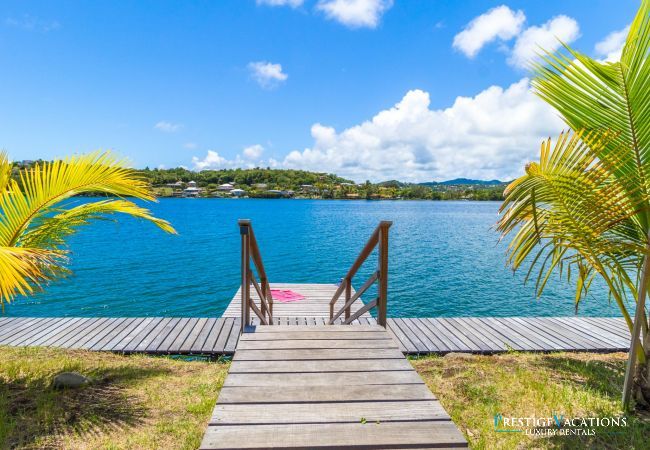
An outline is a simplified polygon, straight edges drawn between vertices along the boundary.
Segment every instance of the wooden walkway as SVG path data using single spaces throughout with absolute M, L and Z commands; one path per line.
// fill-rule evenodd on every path
M 283 283 L 270 283 L 270 289 L 289 289 L 305 297 L 301 300 L 284 303 L 276 299 L 273 304 L 273 316 L 277 319 L 304 317 L 315 318 L 329 318 L 329 304 L 338 287 L 336 284 L 305 284 Z M 234 296 L 221 317 L 241 317 L 241 287 Z M 364 306 L 362 302 L 357 302 L 351 306 L 351 313 L 353 314 L 360 308 Z M 251 292 L 251 297 L 254 302 L 259 305 L 260 301 L 258 294 L 254 289 Z M 360 317 L 372 317 L 367 312 Z M 354 288 L 352 292 L 354 295 Z
M 47 318 L 0 318 L 0 345 L 17 346 L 42 346 L 127 353 L 229 355 L 234 354 L 240 332 L 240 319 L 229 318 Z
M 622 318 L 588 318 L 570 317 L 528 318 L 524 317 L 502 318 L 402 318 L 388 319 L 387 330 L 403 353 L 413 355 L 434 353 L 443 354 L 450 352 L 495 353 L 511 350 L 524 351 L 590 351 L 605 352 L 626 351 L 629 347 L 629 333 Z M 237 318 L 0 318 L 0 345 L 19 346 L 43 346 L 121 352 L 126 353 L 232 355 L 236 351 L 241 321 Z M 276 317 L 274 323 L 278 325 L 305 326 L 326 325 L 325 317 Z M 354 324 L 375 325 L 375 320 L 371 317 L 362 317 Z
M 252 333 L 243 334 L 201 445 L 201 449 L 244 448 L 251 449 L 274 448 L 314 449 L 335 448 L 398 448 L 467 447 L 466 441 L 448 415 L 405 358 L 392 338 L 383 328 L 375 325 L 294 326 L 260 326 Z

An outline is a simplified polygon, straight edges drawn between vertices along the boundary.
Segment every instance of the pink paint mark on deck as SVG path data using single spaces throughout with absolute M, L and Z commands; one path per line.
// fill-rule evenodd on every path
M 271 294 L 274 301 L 276 300 L 282 303 L 287 303 L 302 300 L 306 297 L 294 291 L 286 289 L 271 289 Z

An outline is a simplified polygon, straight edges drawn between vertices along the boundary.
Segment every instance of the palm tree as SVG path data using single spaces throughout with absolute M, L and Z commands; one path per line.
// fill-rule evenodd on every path
M 17 177 L 12 177 L 13 166 L 5 153 L 0 153 L 0 305 L 10 301 L 17 295 L 28 295 L 41 288 L 50 281 L 67 274 L 67 252 L 65 248 L 65 238 L 75 232 L 77 228 L 90 222 L 117 213 L 121 213 L 150 221 L 166 232 L 175 233 L 174 228 L 166 221 L 153 217 L 150 211 L 124 198 L 131 197 L 146 200 L 155 200 L 148 185 L 134 170 L 125 168 L 122 162 L 109 153 L 95 153 L 52 162 L 37 163 L 20 171 Z M 74 205 L 68 200 L 75 195 L 95 193 L 114 197 L 101 200 Z
M 610 297 L 616 302 L 633 336 L 623 392 L 623 405 L 628 408 L 632 390 L 638 402 L 650 404 L 650 336 L 645 300 L 650 280 L 650 64 L 648 57 L 650 46 L 650 0 L 642 0 L 640 8 L 631 26 L 619 62 L 604 62 L 595 60 L 568 47 L 554 54 L 546 53 L 541 63 L 534 65 L 535 76 L 532 85 L 537 94 L 556 109 L 574 132 L 562 134 L 553 147 L 550 140 L 543 143 L 539 163 L 530 163 L 526 168 L 526 174 L 507 187 L 497 228 L 505 234 L 515 234 L 508 248 L 510 265 L 517 270 L 526 260 L 530 267 L 527 278 L 535 277 L 538 295 L 543 290 L 550 275 L 557 272 L 576 282 L 576 308 L 588 293 L 594 279 L 599 276 L 608 287 Z M 629 311 L 635 307 L 634 319 Z

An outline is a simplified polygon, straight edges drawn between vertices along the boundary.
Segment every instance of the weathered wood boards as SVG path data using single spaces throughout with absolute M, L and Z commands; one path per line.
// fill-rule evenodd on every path
M 240 319 L 235 318 L 53 318 L 0 318 L 0 345 L 17 346 L 43 346 L 129 353 L 230 355 L 235 351 L 239 336 Z
M 463 447 L 467 445 L 461 433 L 383 328 L 374 325 L 356 326 L 290 326 L 259 326 L 254 332 L 243 334 L 202 443 L 202 449 L 244 448 L 396 448 Z
M 294 318 L 298 317 L 321 318 L 325 318 L 329 319 L 329 304 L 337 289 L 336 284 L 302 284 L 280 283 L 270 283 L 270 289 L 290 289 L 304 296 L 304 299 L 296 301 L 283 303 L 277 300 L 273 302 L 273 317 L 276 319 L 274 323 L 283 323 L 278 321 L 289 317 Z M 222 315 L 224 317 L 241 317 L 241 293 L 239 289 Z M 351 310 L 352 314 L 364 306 L 363 301 L 358 301 L 352 305 Z M 251 291 L 251 297 L 256 304 L 260 306 L 260 301 L 259 296 L 253 288 Z M 259 322 L 253 313 L 254 322 L 259 324 Z M 370 317 L 370 314 L 366 313 L 361 317 Z
M 388 319 L 388 332 L 401 353 L 418 354 L 458 352 L 491 353 L 503 352 L 511 349 L 519 351 L 627 351 L 629 344 L 629 333 L 622 318 L 590 318 L 568 317 L 534 318 L 492 318 L 418 318 Z M 229 355 L 234 353 L 239 337 L 239 318 L 0 318 L 0 345 L 19 346 L 45 346 L 131 353 Z M 340 328 L 336 331 L 303 333 L 325 323 L 324 317 L 285 317 L 276 319 L 276 324 L 291 325 L 291 331 L 278 332 L 280 328 L 267 327 L 277 334 L 270 339 L 261 335 L 272 331 L 262 331 L 245 335 L 240 348 L 249 349 L 251 340 L 263 340 L 265 348 L 279 350 L 291 339 L 304 341 L 294 345 L 305 350 L 322 348 L 325 340 L 334 340 L 343 356 L 347 357 L 351 346 L 358 347 L 357 341 L 362 341 L 368 357 L 375 355 L 373 348 L 384 345 L 376 339 L 385 333 L 382 327 L 367 327 L 375 323 L 372 317 L 360 318 L 355 325 Z
M 398 344 L 401 351 L 408 354 L 446 353 L 450 352 L 497 353 L 510 350 L 525 351 L 589 351 L 604 352 L 627 351 L 629 347 L 630 335 L 622 318 L 538 317 L 520 317 L 500 318 L 422 318 L 388 319 L 388 331 Z

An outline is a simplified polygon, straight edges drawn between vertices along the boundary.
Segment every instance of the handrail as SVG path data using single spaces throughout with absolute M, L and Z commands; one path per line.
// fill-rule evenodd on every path
M 344 324 L 348 324 L 355 320 L 363 314 L 376 306 L 377 310 L 377 323 L 386 328 L 387 285 L 388 269 L 388 232 L 393 222 L 387 221 L 381 221 L 371 235 L 338 287 L 330 302 L 330 324 L 334 324 L 337 319 L 345 312 Z M 377 245 L 379 247 L 378 268 L 352 297 L 352 279 Z M 379 286 L 377 298 L 360 308 L 355 314 L 351 314 L 351 306 L 376 280 Z M 334 306 L 345 290 L 345 303 L 335 314 Z
M 251 326 L 251 309 L 257 316 L 263 325 L 273 325 L 273 300 L 268 280 L 262 260 L 261 255 L 250 219 L 241 219 L 237 222 L 240 228 L 241 242 L 241 306 L 242 310 L 241 317 L 241 332 L 243 332 L 247 326 Z M 251 283 L 260 298 L 260 307 L 257 306 L 251 297 Z M 254 273 L 251 269 L 251 259 L 260 279 L 258 284 Z

